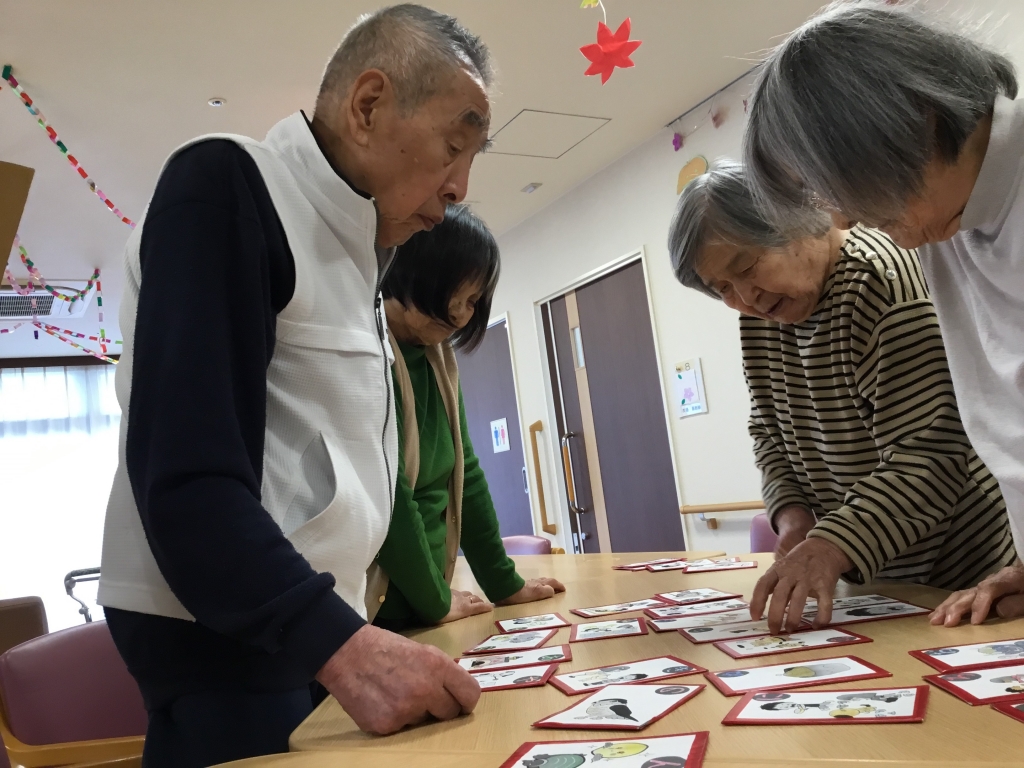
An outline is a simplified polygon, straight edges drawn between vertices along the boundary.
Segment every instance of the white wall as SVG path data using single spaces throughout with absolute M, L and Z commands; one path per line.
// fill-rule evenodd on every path
M 698 153 L 711 161 L 720 156 L 737 156 L 745 118 L 742 101 L 750 86 L 743 80 L 717 98 L 717 106 L 728 110 L 725 122 L 717 130 L 709 120 L 692 134 L 678 153 L 673 150 L 670 130 L 665 130 L 520 225 L 499 237 L 503 263 L 502 277 L 495 297 L 493 315 L 509 312 L 523 427 L 541 418 L 546 426 L 542 465 L 549 519 L 559 506 L 557 544 L 564 546 L 563 534 L 568 535 L 563 487 L 548 395 L 547 370 L 535 302 L 554 293 L 590 271 L 642 247 L 646 254 L 664 386 L 669 394 L 675 363 L 694 357 L 701 357 L 710 413 L 682 419 L 672 416 L 670 437 L 674 445 L 682 504 L 699 504 L 760 499 L 760 483 L 746 429 L 749 402 L 741 367 L 737 315 L 720 303 L 680 286 L 671 271 L 666 244 L 668 228 L 676 200 L 676 181 L 680 168 Z M 747 512 L 719 515 L 720 528 L 714 531 L 688 515 L 687 542 L 690 549 L 724 549 L 729 552 L 746 552 L 749 548 Z M 694 114 L 691 126 L 702 118 L 700 112 Z

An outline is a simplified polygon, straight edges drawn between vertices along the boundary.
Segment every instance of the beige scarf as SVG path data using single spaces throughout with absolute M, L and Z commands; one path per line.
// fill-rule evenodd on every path
M 432 368 L 443 400 L 454 444 L 455 464 L 449 483 L 449 503 L 445 516 L 447 529 L 446 540 L 445 581 L 451 585 L 460 542 L 464 475 L 464 458 L 460 424 L 458 367 L 453 348 L 449 343 L 426 347 L 426 357 Z M 420 445 L 415 396 L 407 366 L 396 339 L 389 329 L 389 338 L 395 358 L 394 369 L 403 409 L 402 453 L 404 460 L 405 475 L 410 487 L 415 488 L 419 470 Z M 388 576 L 375 560 L 367 571 L 367 587 L 365 603 L 368 619 L 371 623 L 385 598 L 389 582 Z

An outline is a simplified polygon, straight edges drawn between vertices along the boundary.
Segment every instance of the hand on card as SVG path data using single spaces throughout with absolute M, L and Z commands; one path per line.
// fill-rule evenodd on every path
M 480 698 L 480 687 L 470 674 L 435 647 L 418 643 L 368 624 L 358 630 L 326 663 L 315 677 L 338 701 L 359 727 L 369 733 L 388 734 L 432 716 L 446 721 L 472 711 Z
M 987 619 L 993 607 L 1000 618 L 1011 618 L 1024 615 L 1024 565 L 1019 560 L 1012 565 L 1004 568 L 980 582 L 977 587 L 955 592 L 936 608 L 930 616 L 931 625 L 956 626 L 969 614 L 971 624 L 980 624 Z
M 496 603 L 502 606 L 519 604 L 542 600 L 552 597 L 557 593 L 565 592 L 565 587 L 561 582 L 553 578 L 541 577 L 528 580 L 521 589 L 509 597 Z
M 489 612 L 493 610 L 493 605 L 471 592 L 451 589 L 451 604 L 449 613 L 438 622 L 442 624 L 455 621 L 470 616 Z
M 840 575 L 852 569 L 853 565 L 848 556 L 834 544 L 822 538 L 808 538 L 775 563 L 757 582 L 750 605 L 751 620 L 760 620 L 771 594 L 771 602 L 767 617 L 769 630 L 772 635 L 783 631 L 792 632 L 801 624 L 804 607 L 809 595 L 818 598 L 817 613 L 813 626 L 819 628 L 828 624 L 831 620 L 833 594 Z

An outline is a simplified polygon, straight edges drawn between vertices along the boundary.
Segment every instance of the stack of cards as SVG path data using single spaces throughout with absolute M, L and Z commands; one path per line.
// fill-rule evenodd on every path
M 647 619 L 655 631 L 679 630 L 711 627 L 741 623 L 750 621 L 750 613 L 747 608 L 737 610 L 727 611 L 702 615 L 660 619 Z
M 496 621 L 495 623 L 501 633 L 513 633 L 532 630 L 540 630 L 570 626 L 569 622 L 556 613 L 551 613 Z
M 722 721 L 727 725 L 837 724 L 864 723 L 914 723 L 923 721 L 928 697 L 927 685 L 907 688 L 895 688 L 860 690 L 822 690 L 788 693 L 747 693 Z
M 707 672 L 705 676 L 726 696 L 740 695 L 752 691 L 766 691 L 813 686 L 828 682 L 850 681 L 889 677 L 890 673 L 857 657 L 845 656 L 803 661 L 795 663 L 746 668 L 716 672 Z
M 601 617 L 626 612 L 639 611 L 647 608 L 665 606 L 667 603 L 657 599 L 650 598 L 624 603 L 578 609 L 572 609 L 571 612 L 577 615 L 589 618 Z
M 1003 666 L 1013 661 L 1024 658 L 1024 639 L 1011 639 L 982 643 L 909 651 L 910 655 L 943 672 L 975 670 Z
M 666 715 L 703 690 L 705 685 L 675 685 L 658 683 L 639 685 L 611 685 L 566 709 L 535 722 L 534 727 L 544 728 L 575 729 L 641 730 Z
M 703 573 L 719 571 L 756 568 L 759 564 L 755 561 L 740 561 L 736 558 L 721 559 L 702 561 L 693 561 L 686 564 L 685 573 L 689 574 L 696 573 Z
M 646 570 L 650 572 L 657 572 L 675 570 L 686 570 L 688 566 L 687 560 L 678 560 L 677 561 L 673 561 L 658 563 L 654 563 L 646 565 Z
M 726 612 L 739 610 L 749 606 L 745 601 L 738 599 L 724 600 L 698 603 L 687 605 L 672 605 L 645 609 L 644 613 L 652 618 L 674 618 Z
M 685 561 L 685 558 L 672 558 L 661 558 L 653 560 L 612 566 L 613 570 L 637 571 L 641 571 L 645 570 L 647 566 L 664 563 Z
M 571 646 L 563 645 L 521 652 L 464 657 L 457 660 L 458 665 L 472 672 L 517 668 L 536 665 L 558 663 L 572 660 Z
M 542 646 L 555 635 L 558 629 L 528 631 L 505 634 L 492 635 L 473 648 L 465 651 L 465 655 L 487 654 L 513 650 L 532 650 Z
M 679 633 L 695 644 L 714 642 L 720 640 L 753 637 L 770 634 L 767 619 L 763 619 L 756 621 L 749 621 L 749 612 L 747 616 L 748 620 L 716 626 L 703 626 L 684 628 L 675 627 Z M 689 621 L 685 619 L 667 619 L 665 620 L 647 620 L 650 625 L 658 631 L 654 624 L 658 622 L 679 621 Z M 808 626 L 804 623 L 798 630 Z
M 478 682 L 482 691 L 493 691 L 517 688 L 525 688 L 545 685 L 556 669 L 558 664 L 536 666 L 485 672 L 470 672 L 471 676 Z
M 734 639 L 714 642 L 715 646 L 733 658 L 745 658 L 794 652 L 818 648 L 823 648 L 872 642 L 871 639 L 852 632 L 830 628 L 796 633 L 779 636 L 766 635 L 749 639 Z
M 942 674 L 924 676 L 924 680 L 935 685 L 974 706 L 995 703 L 1020 701 L 1024 700 L 1024 664 L 1019 664 L 993 668 L 985 670 L 950 672 Z
M 705 672 L 705 669 L 673 656 L 661 656 L 617 665 L 602 667 L 555 675 L 551 679 L 551 684 L 568 695 L 576 695 L 599 689 L 611 685 L 653 681 Z
M 698 732 L 654 737 L 591 741 L 534 742 L 524 744 L 499 768 L 583 768 L 594 765 L 611 765 L 617 768 L 701 768 L 707 746 L 708 732 Z
M 742 598 L 740 594 L 720 591 L 716 589 L 700 588 L 657 594 L 655 598 L 672 604 L 683 605 L 738 598 Z
M 570 642 L 583 642 L 595 640 L 643 635 L 647 635 L 647 628 L 642 619 L 635 618 L 615 619 L 606 621 L 576 624 L 572 625 L 572 631 L 570 637 Z

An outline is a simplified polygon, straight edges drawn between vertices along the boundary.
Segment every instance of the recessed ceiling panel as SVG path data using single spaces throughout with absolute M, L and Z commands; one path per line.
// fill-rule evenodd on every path
M 605 125 L 611 119 L 605 118 L 523 109 L 494 135 L 491 153 L 531 157 L 557 159 Z

